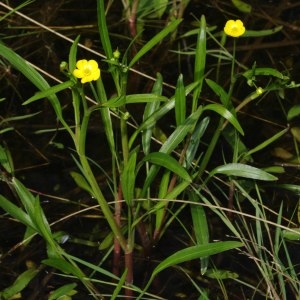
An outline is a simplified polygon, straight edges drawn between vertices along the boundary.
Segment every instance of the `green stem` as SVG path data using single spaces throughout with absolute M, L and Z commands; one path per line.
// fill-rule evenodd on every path
M 221 118 L 219 122 L 218 126 L 214 133 L 207 150 L 201 162 L 198 173 L 200 177 L 201 177 L 207 166 L 208 162 L 209 162 L 216 145 L 219 139 L 221 133 L 224 127 L 225 119 Z M 233 51 L 233 55 L 231 69 L 231 80 L 229 90 L 227 95 L 227 99 L 226 104 L 227 102 L 227 109 L 229 106 L 230 101 L 232 94 L 234 85 L 236 80 L 234 74 L 235 59 L 236 47 L 236 40 L 234 40 Z
M 202 160 L 199 168 L 198 175 L 200 177 L 201 177 L 206 168 L 209 161 L 214 150 L 218 140 L 222 131 L 223 125 L 225 120 L 222 118 L 221 118 L 218 125 L 217 129 L 216 129 L 208 147 Z
M 124 166 L 127 164 L 129 156 L 128 136 L 127 129 L 127 121 L 124 117 L 124 115 L 122 115 L 120 121 L 121 139 L 122 146 L 123 162 Z
M 122 145 L 123 161 L 124 167 L 127 164 L 129 156 L 129 149 L 128 138 L 127 125 L 126 108 L 125 104 L 120 108 L 122 114 L 120 120 L 121 140 Z M 122 96 L 126 97 L 127 74 L 127 73 L 128 72 L 123 72 L 125 73 L 121 73 L 121 92 L 120 96 Z
M 77 151 L 85 176 L 89 183 L 93 191 L 94 195 L 97 200 L 106 219 L 109 225 L 115 236 L 118 240 L 124 252 L 127 253 L 128 249 L 126 241 L 122 233 L 120 228 L 116 222 L 109 206 L 98 184 L 92 171 L 89 163 L 87 158 L 85 154 L 86 134 L 88 126 L 89 118 L 92 110 L 85 110 L 85 112 L 82 121 L 82 125 L 80 131 L 80 137 L 78 146 Z

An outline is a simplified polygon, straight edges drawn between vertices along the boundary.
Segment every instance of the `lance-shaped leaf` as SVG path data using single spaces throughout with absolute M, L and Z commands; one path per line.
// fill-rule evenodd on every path
M 162 146 L 159 151 L 161 153 L 171 153 L 183 140 L 189 132 L 193 129 L 199 118 L 204 108 L 200 107 L 196 110 L 196 111 L 185 120 L 183 124 L 177 127 L 167 140 Z M 159 170 L 159 166 L 152 166 L 149 172 L 145 183 L 142 191 L 141 195 L 145 195 L 146 191 L 154 179 L 156 175 Z
M 142 140 L 143 150 L 145 154 L 149 154 L 150 150 L 150 145 L 152 136 L 152 132 L 155 125 L 155 123 L 151 124 L 143 130 L 142 135 Z M 160 101 L 151 101 L 153 102 L 148 102 L 145 106 L 143 117 L 143 121 L 147 119 L 158 109 L 160 105 Z M 161 95 L 162 93 L 162 89 L 163 79 L 160 73 L 157 74 L 157 79 L 154 84 L 152 89 L 152 93 L 156 95 Z
M 169 170 L 176 174 L 183 179 L 190 182 L 192 181 L 191 177 L 185 169 L 176 159 L 172 157 L 168 154 L 160 152 L 153 152 L 144 157 L 143 161 L 148 161 L 152 163 L 153 164 L 158 165 L 164 167 Z
M 219 166 L 214 169 L 210 172 L 210 177 L 215 175 L 216 174 L 224 174 L 228 176 L 233 176 L 242 177 L 250 179 L 253 179 L 267 181 L 274 181 L 278 179 L 278 178 L 273 175 L 268 173 L 265 171 L 255 167 L 239 163 L 231 163 L 220 166 Z
M 17 296 L 30 282 L 39 272 L 39 269 L 29 269 L 20 274 L 12 285 L 6 288 L 2 291 L 0 293 L 0 298 L 3 299 L 17 299 L 21 298 Z
M 223 106 L 219 104 L 209 104 L 204 107 L 204 110 L 210 110 L 214 111 L 219 114 L 225 119 L 234 126 L 237 131 L 242 135 L 244 135 L 243 129 L 242 128 L 235 116 L 227 109 Z
M 186 115 L 186 102 L 185 91 L 183 81 L 183 76 L 181 73 L 177 81 L 177 84 L 175 92 L 175 113 L 176 125 L 178 126 L 182 124 L 185 119 Z
M 132 135 L 129 141 L 129 148 L 130 146 L 130 149 L 139 133 L 149 126 L 153 126 L 156 122 L 174 108 L 175 104 L 175 96 L 171 98 L 170 99 L 170 100 L 165 103 L 157 110 L 144 121 L 135 131 Z M 199 82 L 194 82 L 185 87 L 185 94 L 187 95 L 195 88 L 199 85 Z
M 70 87 L 74 86 L 75 83 L 73 81 L 69 80 L 69 81 L 64 82 L 54 86 L 44 91 L 40 91 L 38 92 L 33 96 L 24 102 L 23 104 L 26 105 L 32 102 L 36 101 L 40 99 L 47 98 L 52 95 L 57 93 Z
M 0 43 L 0 50 L 1 56 L 2 56 L 7 60 L 29 80 L 41 91 L 45 91 L 49 89 L 50 87 L 48 83 L 30 64 L 20 56 L 10 49 L 4 45 Z M 55 94 L 54 94 L 47 96 L 50 101 L 58 117 L 58 118 L 62 119 L 62 111 L 61 106 L 58 99 Z
M 203 257 L 205 257 L 223 252 L 229 250 L 243 246 L 243 243 L 235 241 L 226 241 L 222 242 L 211 243 L 204 245 L 199 245 L 186 248 L 175 253 L 164 260 L 154 269 L 150 279 L 147 284 L 144 290 L 145 291 L 147 290 L 156 275 L 167 268 L 184 262 L 189 261 Z M 141 299 L 144 293 L 143 293 L 136 299 Z
M 136 175 L 135 174 L 136 167 L 137 153 L 137 148 L 130 153 L 129 159 L 123 170 L 121 175 L 121 179 L 122 191 L 126 202 L 129 207 L 130 205 L 131 207 L 134 194 L 135 184 Z
M 272 76 L 283 80 L 287 80 L 290 78 L 282 73 L 275 69 L 265 67 L 267 68 L 255 68 L 253 71 L 252 69 L 248 70 L 242 74 L 242 75 L 248 79 L 252 79 L 254 75 L 255 76 Z
M 133 94 L 131 95 L 130 95 L 114 97 L 102 104 L 103 106 L 113 108 L 119 107 L 125 104 L 148 103 L 146 102 L 166 101 L 169 99 L 168 98 L 163 96 L 152 94 Z

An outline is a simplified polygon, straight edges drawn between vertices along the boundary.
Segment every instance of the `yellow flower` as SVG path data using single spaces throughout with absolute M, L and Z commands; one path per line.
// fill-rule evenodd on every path
M 244 34 L 245 32 L 245 28 L 242 21 L 240 20 L 235 20 L 237 21 L 232 20 L 228 20 L 225 25 L 224 30 L 225 34 L 226 34 L 232 37 L 238 37 Z
M 82 60 L 77 61 L 76 66 L 77 70 L 76 68 L 73 72 L 73 75 L 78 78 L 81 79 L 81 83 L 84 83 L 99 79 L 100 75 L 100 70 L 98 66 L 98 63 L 94 60 L 90 60 L 88 61 L 84 59 Z

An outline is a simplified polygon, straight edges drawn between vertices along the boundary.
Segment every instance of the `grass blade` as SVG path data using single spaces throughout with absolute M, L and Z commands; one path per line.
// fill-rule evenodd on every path
M 155 125 L 155 123 L 150 125 L 142 131 L 142 140 L 143 150 L 145 154 L 145 155 L 149 154 L 152 135 L 152 131 Z M 159 101 L 151 101 L 153 102 L 148 102 L 145 107 L 143 117 L 143 121 L 144 121 L 150 117 L 159 107 L 160 103 Z M 157 80 L 156 80 L 152 89 L 152 93 L 159 96 L 162 94 L 163 79 L 161 75 L 158 72 L 157 76 Z
M 184 262 L 220 253 L 229 250 L 243 246 L 243 243 L 235 241 L 227 241 L 223 242 L 210 243 L 205 245 L 199 245 L 186 248 L 175 253 L 164 260 L 154 269 L 150 279 L 145 288 L 144 293 L 150 285 L 156 275 L 167 268 Z M 141 299 L 142 294 L 136 299 Z
M 218 167 L 214 169 L 210 172 L 210 177 L 213 176 L 218 173 L 220 174 L 224 174 L 228 176 L 235 176 L 242 177 L 250 179 L 254 179 L 268 181 L 274 181 L 278 179 L 278 178 L 268 173 L 263 170 L 247 165 L 239 163 L 229 163 Z
M 190 206 L 192 219 L 194 232 L 196 239 L 197 245 L 205 245 L 209 243 L 209 232 L 207 220 L 205 211 L 202 205 L 193 205 L 193 204 Z M 206 272 L 208 265 L 209 258 L 208 256 L 206 257 L 202 257 L 200 258 L 201 262 L 201 272 L 202 276 Z M 194 193 L 189 193 L 189 197 L 191 201 L 195 202 L 198 201 L 198 196 Z
M 197 39 L 196 52 L 194 70 L 194 82 L 200 82 L 199 86 L 194 90 L 193 97 L 192 112 L 194 112 L 198 106 L 198 100 L 202 90 L 206 61 L 206 21 L 204 16 L 202 14 L 200 22 L 200 27 Z
M 0 43 L 0 50 L 1 56 L 2 56 L 7 60 L 18 70 L 30 81 L 41 91 L 45 91 L 49 89 L 50 87 L 48 83 L 30 64 L 20 56 L 10 49 L 4 45 Z M 48 96 L 48 98 L 50 101 L 58 117 L 62 119 L 62 110 L 58 98 L 53 94 Z
M 183 75 L 181 74 L 178 79 L 177 82 L 177 84 L 175 92 L 175 114 L 176 124 L 177 126 L 181 125 L 184 121 L 186 117 L 186 102 L 185 91 L 183 81 Z
M 159 152 L 153 152 L 144 157 L 143 161 L 148 161 L 156 165 L 158 165 L 166 168 L 176 174 L 183 179 L 190 182 L 192 181 L 191 178 L 185 168 L 181 166 L 179 162 L 168 154 Z
M 238 121 L 232 113 L 222 105 L 218 104 L 209 104 L 204 107 L 204 110 L 210 110 L 214 111 L 219 114 L 224 118 L 230 122 L 241 135 L 244 135 L 244 132 L 241 126 Z
M 0 298 L 3 299 L 18 299 L 19 297 L 17 296 L 30 282 L 39 272 L 39 270 L 37 269 L 29 269 L 19 275 L 15 281 L 12 285 L 1 292 L 0 293 Z M 15 296 L 17 298 L 12 298 Z
M 108 31 L 106 21 L 105 11 L 104 2 L 103 0 L 97 0 L 97 4 L 98 22 L 98 29 L 100 36 L 101 43 L 105 53 L 107 59 L 111 59 L 113 56 L 112 48 L 111 45 Z

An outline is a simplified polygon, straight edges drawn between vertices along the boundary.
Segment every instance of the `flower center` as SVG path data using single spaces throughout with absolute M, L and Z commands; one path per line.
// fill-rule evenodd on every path
M 84 75 L 87 76 L 91 75 L 92 71 L 92 68 L 90 64 L 88 64 L 84 66 L 83 71 Z
M 238 32 L 238 28 L 237 25 L 233 25 L 232 28 L 233 33 L 234 32 Z

